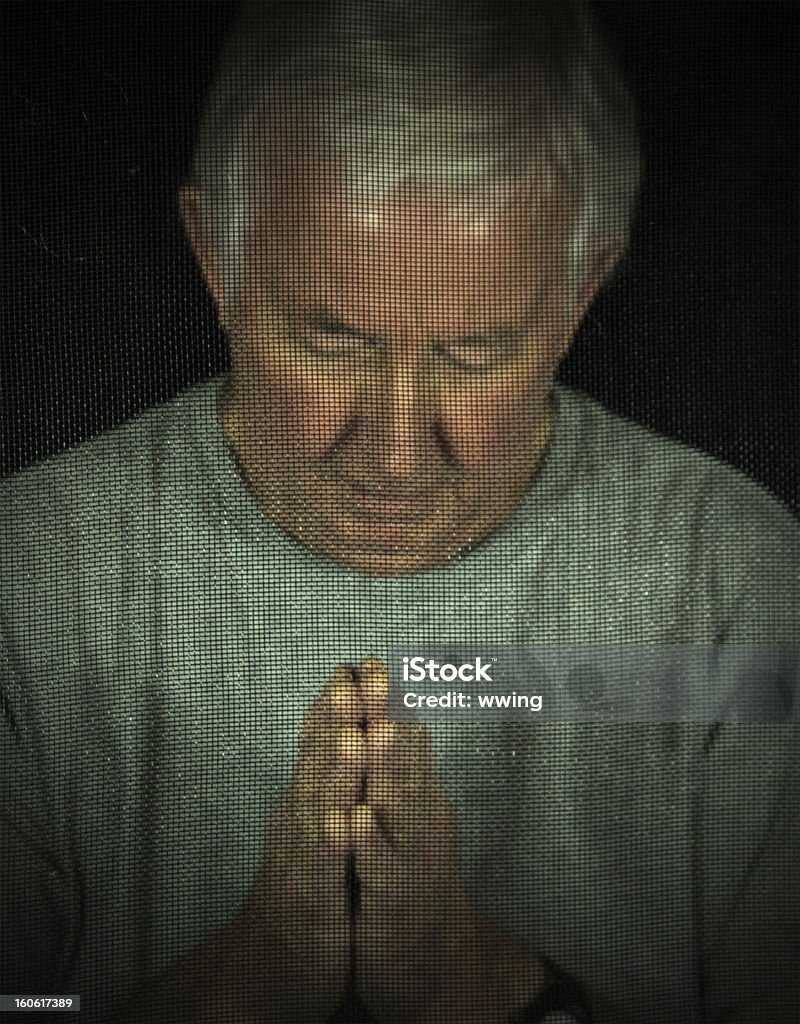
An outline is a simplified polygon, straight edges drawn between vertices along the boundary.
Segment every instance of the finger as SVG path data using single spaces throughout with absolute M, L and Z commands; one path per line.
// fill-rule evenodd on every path
M 363 797 L 362 785 L 366 769 L 367 757 L 367 744 L 365 734 L 357 726 L 349 726 L 339 731 L 338 744 L 338 756 L 333 768 L 326 780 L 325 793 L 326 808 L 336 808 L 346 813 L 351 811 Z
M 342 665 L 337 667 L 333 680 L 331 697 L 337 723 L 340 727 L 359 726 L 365 714 L 363 702 L 359 687 L 349 666 Z
M 326 844 L 334 851 L 344 852 L 349 849 L 350 844 L 349 825 L 349 814 L 337 808 L 329 808 L 323 818 L 323 833 Z
M 351 841 L 358 851 L 362 849 L 372 842 L 384 842 L 385 840 L 374 812 L 372 808 L 365 804 L 360 804 L 354 809 L 349 818 L 349 832 Z
M 406 900 L 425 891 L 435 893 L 446 879 L 458 871 L 455 816 L 443 793 L 436 792 L 418 802 L 402 801 L 391 814 L 392 826 L 388 826 L 386 816 L 368 804 L 358 806 L 350 816 L 350 835 L 356 870 L 361 883 L 362 906 L 368 905 L 371 898 L 380 894 L 390 894 Z M 421 807 L 425 808 L 423 814 L 413 813 Z
M 361 885 L 360 896 L 362 909 L 373 902 L 376 895 L 392 893 L 407 900 L 413 894 L 414 886 L 410 884 L 409 859 L 397 850 L 381 819 L 380 813 L 369 804 L 360 804 L 350 816 L 350 840 L 355 859 L 355 867 Z
M 274 862 L 286 878 L 295 877 L 302 863 L 312 864 L 319 880 L 328 871 L 334 880 L 344 868 L 349 842 L 348 808 L 341 805 L 352 803 L 358 780 L 363 774 L 365 740 L 362 732 L 346 722 L 358 719 L 360 700 L 355 683 L 347 666 L 339 665 L 335 671 L 327 687 L 313 703 L 304 720 L 298 757 L 290 786 L 281 803 L 270 837 L 270 851 Z M 352 746 L 354 732 L 358 740 L 354 754 Z M 332 777 L 338 782 L 330 793 Z
M 389 760 L 393 755 L 393 746 L 396 724 L 383 720 L 372 724 L 366 734 L 366 771 L 371 774 L 385 769 Z
M 359 687 L 364 703 L 368 726 L 376 721 L 385 719 L 388 696 L 389 673 L 383 662 L 376 658 L 369 658 L 362 661 L 359 667 Z
M 297 845 L 314 843 L 319 830 L 319 824 L 314 808 L 313 796 L 319 781 L 324 775 L 328 754 L 324 747 L 325 730 L 322 725 L 330 716 L 330 693 L 326 689 L 314 701 L 305 716 L 299 742 L 299 748 L 289 786 L 281 801 L 273 827 L 270 831 L 270 842 L 273 858 L 288 871 L 291 860 L 295 860 Z
M 347 725 L 349 719 L 358 718 L 358 712 L 352 703 L 359 700 L 351 671 L 344 664 L 336 667 L 331 681 L 323 692 L 314 702 L 305 719 L 301 737 L 299 758 L 295 773 L 295 781 L 300 794 L 305 797 L 311 797 L 320 792 L 336 761 L 339 728 Z
M 421 724 L 416 723 L 393 723 L 389 747 L 382 755 L 393 782 L 393 787 L 406 796 L 414 798 L 427 789 L 436 785 L 436 774 L 429 733 Z
M 429 827 L 436 811 L 436 806 L 443 798 L 438 786 L 429 735 L 417 722 L 409 725 L 381 722 L 371 729 L 368 735 L 368 769 L 366 801 L 373 811 L 381 828 L 395 845 L 400 846 L 411 842 L 416 834 Z
M 338 727 L 336 755 L 333 766 L 326 779 L 326 801 L 348 812 L 363 796 L 366 778 L 366 741 L 363 729 L 364 714 L 363 703 L 356 681 L 350 669 L 345 676 L 337 678 L 332 697 L 335 716 Z
M 334 692 L 339 696 L 340 688 L 346 688 L 351 677 L 346 666 L 340 665 L 336 669 L 331 680 L 312 704 L 304 719 L 301 737 L 301 752 L 304 747 L 315 748 L 323 736 L 329 729 L 332 721 Z

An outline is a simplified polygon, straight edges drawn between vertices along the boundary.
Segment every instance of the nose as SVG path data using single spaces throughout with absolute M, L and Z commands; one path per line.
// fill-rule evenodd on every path
M 385 375 L 375 382 L 377 392 L 372 395 L 371 423 L 375 453 L 381 477 L 391 486 L 407 484 L 410 490 L 416 490 L 435 470 L 433 463 L 441 460 L 443 454 L 439 440 L 443 433 L 437 427 L 438 412 L 429 368 L 424 361 L 407 359 L 387 366 Z
M 423 383 L 412 365 L 404 364 L 393 371 L 382 420 L 385 425 L 383 432 L 383 463 L 386 474 L 392 480 L 410 480 L 419 476 L 422 443 L 426 428 L 430 429 L 427 413 Z

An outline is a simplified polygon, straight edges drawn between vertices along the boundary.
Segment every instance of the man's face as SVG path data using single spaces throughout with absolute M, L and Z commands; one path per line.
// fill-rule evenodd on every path
M 564 256 L 568 225 L 566 199 L 558 187 L 535 181 L 489 208 L 476 192 L 474 215 L 455 217 L 453 202 L 410 191 L 373 209 L 346 201 L 330 166 L 286 159 L 284 175 L 274 175 L 249 235 L 245 282 L 228 322 L 233 370 L 219 410 L 226 434 L 255 498 L 268 518 L 313 551 L 373 575 L 405 573 L 438 565 L 475 546 L 510 518 L 532 482 L 552 431 L 552 411 L 548 398 L 556 369 L 580 317 L 563 308 Z M 204 259 L 207 276 L 219 302 L 221 287 Z

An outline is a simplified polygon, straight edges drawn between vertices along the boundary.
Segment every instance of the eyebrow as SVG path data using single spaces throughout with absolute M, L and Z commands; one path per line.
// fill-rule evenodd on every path
M 311 326 L 373 342 L 382 340 L 380 335 L 372 334 L 342 320 L 324 306 L 314 306 L 303 309 L 299 318 Z M 516 344 L 519 340 L 521 330 L 513 325 L 502 324 L 451 339 L 445 339 L 442 343 L 450 345 L 462 343 L 491 341 L 506 344 Z

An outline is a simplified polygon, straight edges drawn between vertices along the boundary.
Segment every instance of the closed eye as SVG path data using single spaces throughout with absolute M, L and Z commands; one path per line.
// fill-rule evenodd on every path
M 339 356 L 359 354 L 365 346 L 363 339 L 356 338 L 350 335 L 316 331 L 310 331 L 303 332 L 302 339 L 304 347 L 315 354 L 325 356 Z
M 472 370 L 484 370 L 492 368 L 500 362 L 507 358 L 511 350 L 511 346 L 506 343 L 489 339 L 475 338 L 461 341 L 441 344 L 440 349 L 449 361 L 460 368 Z
M 380 341 L 367 335 L 357 333 L 334 321 L 314 318 L 307 321 L 301 329 L 300 336 L 304 347 L 315 354 L 330 357 L 358 355 L 376 348 L 380 345 Z
M 311 315 L 303 319 L 299 337 L 304 347 L 313 354 L 330 358 L 359 356 L 378 350 L 384 346 L 383 340 L 351 326 L 333 317 L 322 314 Z M 504 328 L 499 337 L 493 331 L 491 336 L 485 337 L 480 335 L 465 337 L 449 342 L 438 343 L 433 347 L 454 366 L 470 371 L 488 370 L 508 359 L 517 347 L 518 339 L 508 328 Z

